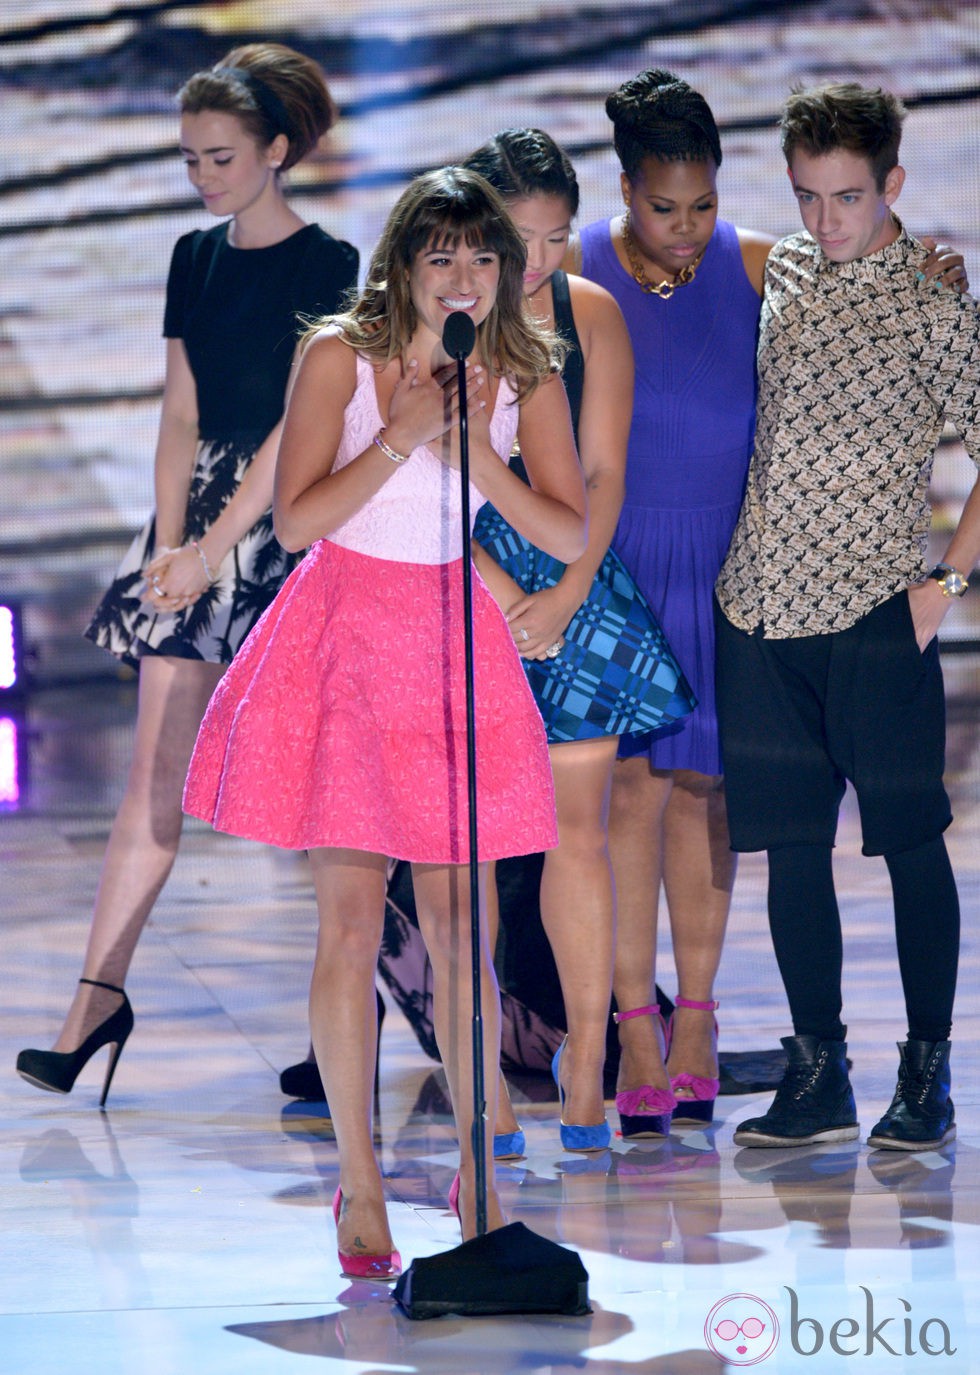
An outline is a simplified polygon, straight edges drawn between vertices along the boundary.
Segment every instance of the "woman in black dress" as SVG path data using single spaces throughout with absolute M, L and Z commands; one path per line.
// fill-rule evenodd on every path
M 300 54 L 279 44 L 251 44 L 231 50 L 213 69 L 194 75 L 179 92 L 181 150 L 190 180 L 221 225 L 183 236 L 175 246 L 168 281 L 164 333 L 167 339 L 166 381 L 155 463 L 156 511 L 137 537 L 88 627 L 88 638 L 139 670 L 139 697 L 134 750 L 127 787 L 107 844 L 81 981 L 53 1051 L 21 1051 L 17 1072 L 40 1088 L 69 1093 L 82 1066 L 104 1044 L 111 1048 L 102 1101 L 134 1019 L 123 985 L 139 936 L 176 857 L 182 822 L 181 797 L 188 762 L 205 707 L 226 666 L 297 560 L 274 540 L 271 515 L 273 476 L 295 340 L 304 320 L 335 312 L 357 280 L 357 251 L 301 219 L 284 198 L 281 175 L 311 151 L 336 118 L 336 110 L 318 66 Z

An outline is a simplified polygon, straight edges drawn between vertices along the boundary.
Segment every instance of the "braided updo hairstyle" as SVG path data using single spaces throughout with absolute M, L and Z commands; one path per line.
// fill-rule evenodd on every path
M 266 147 L 281 133 L 288 139 L 288 150 L 281 166 L 285 171 L 306 156 L 337 119 L 337 110 L 318 65 L 309 58 L 284 45 L 275 43 L 253 43 L 234 48 L 211 69 L 193 75 L 178 92 L 177 100 L 182 113 L 220 112 L 234 115 L 260 147 Z
M 562 197 L 567 201 L 572 219 L 577 212 L 579 204 L 579 187 L 574 169 L 568 157 L 547 133 L 537 128 L 513 128 L 497 133 L 466 159 L 463 165 L 483 176 L 505 200 L 520 200 L 543 194 Z
M 625 82 L 606 98 L 605 108 L 614 128 L 614 145 L 623 170 L 631 182 L 638 177 L 643 160 L 651 156 L 665 162 L 685 161 L 722 163 L 722 154 L 719 133 L 712 113 L 705 99 L 687 83 L 668 71 L 655 69 L 645 71 Z

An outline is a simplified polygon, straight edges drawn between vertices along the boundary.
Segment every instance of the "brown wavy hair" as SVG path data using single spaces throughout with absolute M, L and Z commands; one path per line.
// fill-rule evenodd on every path
M 233 114 L 260 147 L 267 147 L 277 135 L 284 134 L 290 143 L 281 170 L 286 171 L 308 154 L 336 121 L 338 111 L 319 66 L 308 57 L 284 45 L 275 43 L 254 43 L 233 48 L 212 69 L 194 74 L 182 87 L 176 96 L 181 113 L 194 114 L 210 111 Z
M 404 352 L 417 328 L 418 316 L 411 298 L 409 274 L 417 255 L 432 246 L 455 247 L 460 243 L 493 251 L 499 258 L 500 274 L 496 300 L 487 317 L 477 328 L 478 350 L 485 365 L 498 376 L 507 376 L 515 385 L 521 401 L 561 365 L 561 344 L 555 335 L 535 322 L 525 304 L 523 281 L 527 250 L 498 193 L 478 174 L 464 167 L 450 166 L 425 173 L 412 181 L 395 204 L 370 262 L 364 288 L 347 312 L 321 320 L 315 328 L 336 326 L 347 343 L 383 365 Z
M 878 191 L 882 193 L 888 173 L 897 165 L 905 108 L 899 98 L 879 88 L 865 88 L 856 83 L 829 83 L 809 89 L 795 89 L 786 101 L 780 120 L 781 144 L 788 165 L 798 148 L 816 157 L 842 150 L 862 156 L 870 163 Z

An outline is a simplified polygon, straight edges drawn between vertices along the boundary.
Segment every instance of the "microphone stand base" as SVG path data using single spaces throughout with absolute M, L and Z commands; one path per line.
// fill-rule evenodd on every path
M 414 1261 L 398 1279 L 392 1294 L 408 1318 L 419 1320 L 454 1314 L 460 1316 L 487 1316 L 507 1314 L 558 1314 L 576 1316 L 589 1314 L 588 1275 L 578 1254 L 535 1234 L 522 1223 L 513 1223 L 472 1239 L 447 1252 Z

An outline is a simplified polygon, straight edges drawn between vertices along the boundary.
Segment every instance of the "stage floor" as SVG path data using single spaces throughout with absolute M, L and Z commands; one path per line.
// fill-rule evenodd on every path
M 538 1078 L 513 1086 L 528 1144 L 527 1160 L 497 1170 L 510 1217 L 579 1252 L 590 1277 L 591 1317 L 406 1320 L 391 1303 L 388 1288 L 339 1276 L 329 1204 L 337 1179 L 330 1123 L 279 1095 L 277 1071 L 303 1054 L 314 916 L 305 859 L 188 827 L 178 864 L 139 950 L 128 986 L 137 1018 L 104 1113 L 96 1106 L 106 1057 L 101 1052 L 68 1098 L 39 1092 L 13 1073 L 19 1048 L 49 1045 L 77 977 L 102 846 L 121 789 L 133 709 L 131 687 L 40 694 L 22 719 L 0 729 L 10 801 L 0 819 L 2 866 L 0 1103 L 5 1148 L 0 1159 L 0 1373 L 11 1375 L 265 1375 L 296 1371 L 626 1375 L 692 1375 L 758 1363 L 767 1371 L 844 1371 L 849 1352 L 863 1371 L 980 1371 L 980 1092 L 977 1079 L 980 847 L 976 664 L 958 656 L 946 665 L 951 707 L 949 784 L 957 819 L 948 835 L 964 908 L 964 947 L 953 1056 L 959 1139 L 938 1154 L 871 1153 L 863 1143 L 792 1151 L 736 1150 L 732 1127 L 768 1102 L 768 1095 L 721 1097 L 713 1127 L 586 1157 L 561 1152 L 552 1085 Z M 456 1246 L 459 1230 L 444 1201 L 457 1164 L 440 1075 L 390 1001 L 382 1042 L 379 1134 L 394 1237 L 406 1261 Z M 845 921 L 846 1007 L 855 1088 L 865 1135 L 891 1097 L 903 1021 L 884 864 L 861 858 L 853 808 L 845 802 L 836 865 Z M 789 1025 L 764 921 L 764 864 L 756 856 L 743 861 L 719 987 L 722 1050 L 773 1050 Z M 762 1334 L 725 1339 L 722 1317 L 763 1322 Z M 668 948 L 658 978 L 674 989 Z

